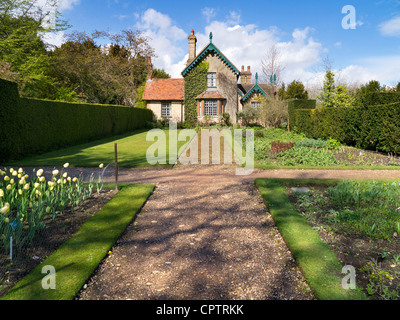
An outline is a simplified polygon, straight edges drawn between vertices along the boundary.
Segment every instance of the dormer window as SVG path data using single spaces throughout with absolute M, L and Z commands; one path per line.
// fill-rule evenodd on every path
M 207 74 L 207 86 L 210 88 L 215 88 L 216 86 L 216 73 L 214 72 L 212 72 Z

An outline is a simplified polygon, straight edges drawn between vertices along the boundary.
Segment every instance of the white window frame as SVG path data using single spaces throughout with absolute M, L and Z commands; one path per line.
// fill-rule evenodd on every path
M 204 100 L 204 116 L 208 115 L 213 117 L 217 117 L 218 115 L 218 104 L 217 100 Z
M 251 101 L 251 105 L 252 107 L 257 109 L 261 108 L 261 102 L 259 101 Z
M 215 72 L 211 72 L 207 74 L 207 84 L 208 88 L 213 88 L 217 87 L 216 80 L 216 74 Z
M 162 102 L 161 105 L 161 117 L 165 117 L 167 118 L 171 117 L 171 102 Z

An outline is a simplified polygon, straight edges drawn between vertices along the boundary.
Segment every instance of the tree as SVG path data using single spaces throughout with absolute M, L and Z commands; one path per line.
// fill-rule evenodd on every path
M 18 81 L 20 92 L 22 96 L 29 96 L 42 97 L 54 89 L 52 80 L 46 73 L 49 63 L 47 48 L 51 47 L 43 40 L 45 35 L 51 32 L 64 30 L 68 27 L 66 22 L 61 20 L 59 12 L 57 10 L 58 0 L 48 0 L 44 9 L 37 0 L 0 0 L 0 57 L 1 65 L 7 66 L 7 72 L 0 73 L 1 77 L 7 80 Z
M 168 79 L 172 77 L 163 69 L 154 68 L 152 74 L 152 78 L 164 79 Z
M 285 99 L 308 99 L 308 92 L 306 91 L 304 86 L 302 82 L 294 80 L 288 86 L 284 95 Z
M 285 100 L 286 98 L 286 87 L 284 82 L 283 81 L 279 89 L 278 90 L 277 95 L 278 93 L 278 98 L 281 100 Z
M 334 105 L 333 98 L 334 100 L 335 90 L 335 86 L 334 73 L 330 70 L 328 70 L 325 75 L 325 78 L 323 86 L 322 93 L 317 98 L 322 101 L 321 102 L 321 107 L 333 107 Z
M 112 35 L 106 32 L 96 31 L 89 35 L 84 32 L 76 32 L 69 35 L 68 41 L 59 48 L 55 49 L 53 55 L 53 74 L 63 86 L 68 88 L 91 103 L 116 104 L 131 106 L 136 105 L 136 89 L 145 81 L 147 74 L 147 57 L 154 57 L 154 51 L 140 31 L 123 30 L 119 33 Z M 100 46 L 97 42 L 101 37 L 112 43 L 106 47 Z
M 333 105 L 336 107 L 350 107 L 354 105 L 354 101 L 350 94 L 346 85 L 337 85 L 335 89 L 335 94 L 333 98 Z
M 276 75 L 276 79 L 277 79 L 276 83 L 279 87 L 282 82 L 282 75 L 286 67 L 286 66 L 282 61 L 282 57 L 281 52 L 277 46 L 274 43 L 267 51 L 264 57 L 261 62 L 262 62 L 262 71 L 263 81 L 268 83 L 270 81 L 270 77 Z

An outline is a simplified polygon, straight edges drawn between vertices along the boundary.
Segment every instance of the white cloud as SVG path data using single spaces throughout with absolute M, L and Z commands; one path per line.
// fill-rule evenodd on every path
M 153 9 L 148 9 L 143 14 L 138 16 L 136 27 L 145 33 L 143 34 L 148 37 L 150 45 L 154 48 L 157 56 L 153 61 L 154 66 L 158 68 L 162 68 L 173 77 L 179 77 L 180 73 L 183 69 L 187 60 L 183 61 L 182 58 L 186 52 L 186 48 L 179 43 L 186 41 L 188 34 L 174 24 L 168 15 L 163 14 Z
M 395 17 L 390 20 L 384 22 L 378 26 L 379 30 L 383 36 L 392 36 L 399 37 L 400 35 L 400 16 L 396 17 Z

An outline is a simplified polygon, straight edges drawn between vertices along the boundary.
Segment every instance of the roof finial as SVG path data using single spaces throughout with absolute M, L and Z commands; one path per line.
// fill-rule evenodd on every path
M 210 43 L 212 43 L 213 35 L 211 31 L 209 35 Z
M 255 76 L 256 86 L 258 83 L 258 73 L 257 71 Z

